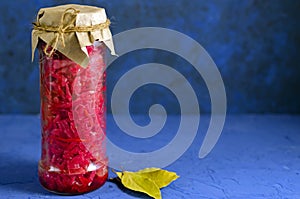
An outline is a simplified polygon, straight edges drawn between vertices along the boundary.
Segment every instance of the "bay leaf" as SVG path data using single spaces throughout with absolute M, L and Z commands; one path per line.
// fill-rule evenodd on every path
M 162 188 L 168 186 L 170 183 L 180 177 L 174 172 L 172 172 L 158 168 L 146 168 L 135 172 L 141 175 L 150 179 L 155 182 L 156 185 L 160 188 Z
M 123 172 L 116 172 L 117 176 L 121 179 L 122 184 L 127 188 L 132 190 L 142 192 L 156 199 L 161 199 L 161 193 L 159 187 L 150 179 L 136 172 L 131 172 L 125 171 Z
M 121 172 L 116 172 L 114 171 L 120 180 L 121 180 L 122 185 L 129 189 L 145 193 L 152 197 L 156 199 L 160 199 L 162 198 L 161 194 L 160 189 L 161 188 L 168 186 L 172 181 L 176 180 L 179 176 L 174 172 L 172 172 L 158 168 L 157 168 L 151 167 L 153 168 L 147 168 L 140 170 L 136 172 L 125 171 Z

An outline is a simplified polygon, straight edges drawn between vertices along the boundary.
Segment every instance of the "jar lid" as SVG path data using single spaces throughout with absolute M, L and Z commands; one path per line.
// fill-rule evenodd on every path
M 110 50 L 112 55 L 115 55 L 114 47 L 111 33 L 109 28 L 110 22 L 106 15 L 105 9 L 97 7 L 73 4 L 69 4 L 60 6 L 45 8 L 41 8 L 38 13 L 36 22 L 33 23 L 32 38 L 32 61 L 34 57 L 34 52 L 40 38 L 42 40 L 48 45 L 45 47 L 52 46 L 53 51 L 47 53 L 45 49 L 46 55 L 51 55 L 55 49 L 57 50 L 75 62 L 84 67 L 88 66 L 89 58 L 86 47 L 91 45 L 96 41 L 102 41 Z

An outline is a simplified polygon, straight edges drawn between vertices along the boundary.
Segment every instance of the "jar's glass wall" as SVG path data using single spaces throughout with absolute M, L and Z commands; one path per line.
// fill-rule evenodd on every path
M 44 50 L 46 46 L 45 42 L 40 41 L 38 46 L 40 59 L 40 83 L 42 138 L 42 150 L 41 159 L 39 163 L 39 178 L 42 185 L 47 189 L 54 192 L 65 194 L 77 194 L 91 191 L 100 187 L 107 180 L 107 161 L 105 148 L 106 114 L 105 94 L 106 88 L 105 79 L 105 46 L 102 42 L 98 42 L 91 46 L 87 46 L 86 49 L 89 55 L 89 64 L 85 69 L 71 60 L 58 51 L 49 57 L 45 55 Z

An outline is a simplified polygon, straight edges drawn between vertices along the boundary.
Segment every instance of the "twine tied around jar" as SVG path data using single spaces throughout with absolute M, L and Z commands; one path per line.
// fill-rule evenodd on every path
M 61 40 L 62 46 L 65 47 L 65 39 L 64 37 L 65 33 L 78 32 L 89 32 L 97 30 L 102 30 L 109 27 L 110 23 L 110 20 L 108 19 L 103 23 L 98 24 L 90 26 L 74 26 L 74 23 L 76 19 L 77 15 L 80 11 L 75 9 L 76 8 L 67 8 L 64 12 L 61 17 L 59 26 L 50 26 L 42 25 L 38 23 L 33 23 L 33 29 L 36 30 L 48 32 L 54 32 L 56 35 L 54 39 L 50 42 L 47 43 L 44 49 L 44 53 L 49 57 L 53 54 L 57 46 L 59 41 Z M 71 14 L 72 19 L 64 26 L 65 18 L 67 14 Z M 50 45 L 52 48 L 50 52 L 46 52 Z

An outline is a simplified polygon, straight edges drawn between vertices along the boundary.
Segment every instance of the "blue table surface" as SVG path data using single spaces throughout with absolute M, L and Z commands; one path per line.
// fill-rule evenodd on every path
M 226 121 L 223 132 L 216 146 L 210 154 L 204 159 L 199 159 L 198 154 L 204 135 L 210 120 L 208 115 L 201 115 L 200 127 L 196 138 L 184 155 L 165 169 L 176 171 L 181 177 L 167 187 L 162 189 L 162 195 L 164 199 L 188 198 L 228 198 L 259 199 L 268 198 L 272 199 L 283 198 L 300 198 L 300 116 L 282 115 L 228 115 Z M 147 196 L 118 187 L 114 182 L 108 182 L 98 190 L 83 195 L 73 196 L 59 196 L 48 192 L 39 185 L 37 174 L 37 164 L 40 154 L 40 123 L 38 115 L 0 115 L 0 198 L 52 198 L 103 199 L 120 198 L 124 199 L 137 198 L 150 199 Z M 119 130 L 114 123 L 112 117 L 108 116 L 108 135 Z M 167 126 L 177 126 L 179 116 L 168 116 Z M 133 147 L 141 147 L 141 145 L 131 143 L 135 141 L 129 140 L 122 143 L 124 148 L 127 144 Z M 136 116 L 135 120 L 139 122 L 148 121 L 147 116 Z M 109 177 L 116 177 L 110 170 Z M 155 143 L 161 146 L 159 138 Z

